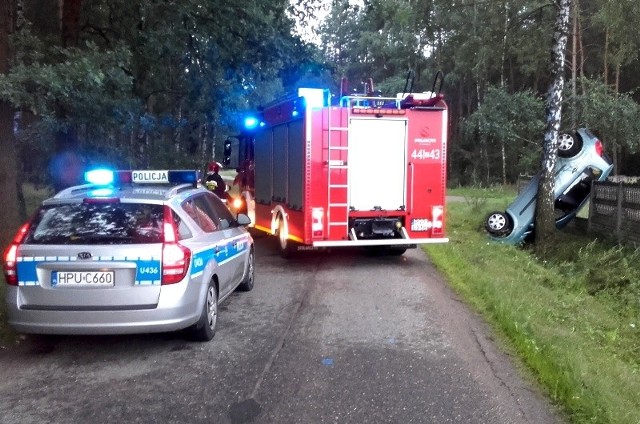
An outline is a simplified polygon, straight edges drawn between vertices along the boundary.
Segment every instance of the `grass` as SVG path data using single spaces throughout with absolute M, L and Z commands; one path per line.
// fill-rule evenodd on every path
M 503 210 L 516 192 L 502 193 L 498 191 L 477 190 L 465 192 L 465 202 L 451 202 L 448 206 L 448 235 L 451 241 L 446 245 L 432 245 L 425 248 L 434 263 L 460 295 L 489 321 L 502 337 L 508 350 L 513 351 L 531 371 L 552 400 L 562 407 L 573 423 L 640 423 L 640 303 L 640 272 L 637 268 L 640 258 L 640 252 L 591 240 L 585 236 L 568 231 L 561 234 L 561 242 L 549 258 L 536 258 L 530 249 L 490 242 L 482 228 L 485 215 L 493 210 Z M 482 200 L 466 200 L 476 196 Z

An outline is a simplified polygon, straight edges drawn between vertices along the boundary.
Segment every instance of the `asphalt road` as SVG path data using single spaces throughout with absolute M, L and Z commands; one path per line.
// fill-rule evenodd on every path
M 401 257 L 367 257 L 357 251 L 307 252 L 292 260 L 280 259 L 271 240 L 257 236 L 257 279 L 253 292 L 233 294 L 221 307 L 216 337 L 209 343 L 191 343 L 179 334 L 106 337 L 26 337 L 17 349 L 0 351 L 0 423 L 385 423 L 561 423 L 551 405 L 527 382 L 520 377 L 509 357 L 497 350 L 487 327 L 459 301 L 443 282 L 420 249 L 411 250 Z

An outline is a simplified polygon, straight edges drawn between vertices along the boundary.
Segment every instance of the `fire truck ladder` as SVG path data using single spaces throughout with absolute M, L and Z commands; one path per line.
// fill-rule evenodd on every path
M 347 123 L 342 122 L 344 118 L 342 111 L 338 108 L 337 112 L 330 107 L 326 109 L 327 111 L 326 129 L 327 137 L 328 159 L 328 175 L 327 179 L 328 183 L 328 201 L 327 220 L 329 234 L 334 227 L 343 227 L 343 236 L 348 237 L 348 159 L 347 155 L 348 149 L 347 145 L 348 135 L 348 115 L 347 118 Z M 345 174 L 339 181 L 333 171 L 342 169 Z M 337 113 L 339 117 L 337 125 L 332 122 L 332 117 L 333 113 Z M 340 159 L 334 159 L 337 155 Z

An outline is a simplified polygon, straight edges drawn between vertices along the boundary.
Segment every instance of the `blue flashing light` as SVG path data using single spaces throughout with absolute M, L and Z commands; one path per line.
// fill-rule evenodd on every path
M 114 190 L 111 188 L 99 188 L 101 189 L 92 190 L 89 194 L 90 197 L 99 198 L 106 198 L 114 195 Z
M 246 129 L 253 129 L 259 124 L 258 120 L 254 117 L 250 116 L 251 117 L 246 117 L 244 120 L 244 125 Z
M 168 179 L 170 183 L 181 183 L 196 184 L 199 179 L 199 172 L 195 170 L 168 170 Z
M 85 181 L 88 183 L 98 185 L 102 185 L 104 186 L 112 184 L 114 181 L 114 175 L 113 171 L 105 169 L 96 169 L 85 172 Z
M 328 106 L 328 97 L 327 95 L 328 91 L 324 89 L 312 88 L 298 88 L 298 96 L 305 98 L 306 106 L 310 108 L 320 108 Z
M 292 117 L 297 117 L 299 114 L 300 113 L 296 110 L 293 110 L 292 115 Z

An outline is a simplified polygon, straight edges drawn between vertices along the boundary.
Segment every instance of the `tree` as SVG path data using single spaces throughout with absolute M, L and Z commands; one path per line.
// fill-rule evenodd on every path
M 538 144 L 533 141 L 532 135 L 540 133 L 543 126 L 541 118 L 543 107 L 542 101 L 530 91 L 518 92 L 510 95 L 504 87 L 489 87 L 483 102 L 478 109 L 462 122 L 462 129 L 464 136 L 465 146 L 473 146 L 477 136 L 488 141 L 491 151 L 499 152 L 499 156 L 493 155 L 487 165 L 488 182 L 500 182 L 505 185 L 516 180 L 520 173 L 531 173 L 531 159 L 534 154 L 539 158 Z M 472 170 L 470 175 L 477 175 L 481 174 L 478 168 L 483 163 L 473 159 L 473 151 L 469 148 L 466 156 L 472 160 L 465 160 Z
M 536 232 L 535 239 L 538 251 L 545 252 L 551 243 L 555 233 L 554 196 L 555 170 L 558 148 L 558 138 L 562 117 L 562 107 L 564 84 L 564 69 L 567 43 L 568 39 L 568 26 L 571 8 L 571 0 L 556 0 L 557 13 L 553 38 L 551 69 L 552 82 L 547 95 L 545 119 L 546 124 L 542 157 L 542 171 L 538 189 L 538 194 L 536 204 L 536 220 L 535 224 Z
M 570 96 L 568 104 L 572 115 L 580 126 L 587 126 L 603 140 L 606 149 L 613 158 L 614 170 L 616 174 L 628 175 L 625 168 L 629 168 L 620 157 L 620 152 L 635 153 L 640 149 L 640 106 L 633 100 L 629 94 L 619 93 L 599 80 L 592 80 L 584 78 L 578 80 L 584 94 Z
M 1 153 L 0 158 L 0 199 L 18 199 L 18 184 L 17 180 L 18 170 L 18 165 L 13 127 L 14 109 L 9 102 L 0 99 L 0 149 Z M 0 0 L 0 74 L 8 74 L 11 56 L 9 40 L 10 33 L 14 25 L 13 18 L 15 11 L 15 1 Z M 7 201 L 0 210 L 0 249 L 4 248 L 9 242 L 20 224 L 19 206 L 17 202 Z
M 155 166 L 199 167 L 214 155 L 216 142 L 237 130 L 238 115 L 280 95 L 284 90 L 293 88 L 302 77 L 312 78 L 323 73 L 311 49 L 291 34 L 294 23 L 287 13 L 289 2 L 283 0 L 253 1 L 230 3 L 223 0 L 166 2 L 135 0 L 98 0 L 90 2 L 63 0 L 62 29 L 54 11 L 59 0 L 27 0 L 28 14 L 32 21 L 14 42 L 19 54 L 9 74 L 0 77 L 0 97 L 9 100 L 14 107 L 32 111 L 36 119 L 21 131 L 20 145 L 30 149 L 30 162 L 41 161 L 35 169 L 47 169 L 53 154 L 51 142 L 55 134 L 73 135 L 65 140 L 90 163 L 97 162 L 120 167 Z M 40 11 L 45 5 L 50 13 L 41 16 Z

